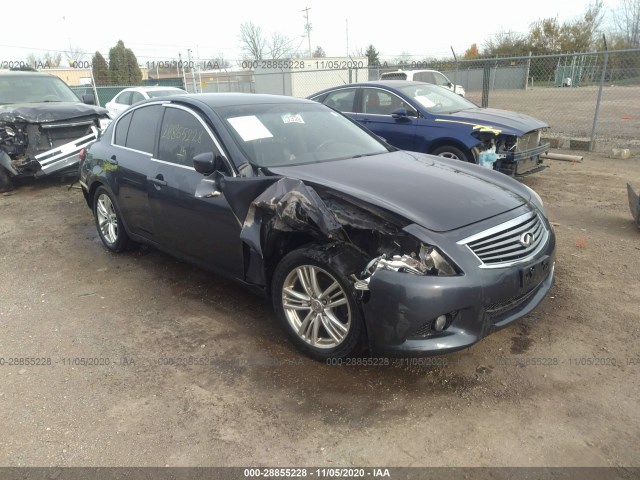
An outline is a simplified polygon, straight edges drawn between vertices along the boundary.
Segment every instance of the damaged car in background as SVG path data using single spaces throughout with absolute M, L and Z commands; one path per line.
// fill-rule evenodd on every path
M 81 154 L 80 182 L 88 205 L 93 212 L 99 237 L 109 251 L 122 252 L 130 241 L 141 242 L 235 280 L 271 298 L 278 319 L 291 341 L 309 356 L 319 360 L 356 355 L 366 350 L 373 354 L 405 356 L 444 353 L 462 349 L 527 314 L 539 304 L 552 286 L 555 256 L 555 237 L 537 193 L 503 174 L 457 160 L 397 150 L 340 113 L 315 102 L 287 97 L 247 94 L 199 94 L 148 100 L 132 107 L 109 126 L 104 135 Z
M 100 132 L 107 127 L 111 119 L 106 109 L 92 105 L 94 99 L 93 95 L 85 95 L 82 102 L 60 78 L 45 73 L 17 71 L 1 71 L 0 76 L 0 192 L 12 190 L 15 179 L 23 177 L 41 177 L 55 174 L 60 176 L 71 172 L 76 178 L 80 151 L 99 136 Z
M 545 168 L 541 154 L 548 152 L 549 144 L 542 141 L 542 132 L 549 125 L 532 117 L 511 111 L 480 107 L 445 88 L 423 82 L 395 80 L 380 81 L 343 85 L 321 91 L 308 97 L 342 112 L 357 121 L 392 145 L 401 149 L 426 153 L 477 164 L 516 177 L 534 173 Z

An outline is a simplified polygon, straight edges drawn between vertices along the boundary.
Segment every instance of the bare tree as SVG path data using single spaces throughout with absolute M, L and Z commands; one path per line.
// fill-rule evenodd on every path
M 408 51 L 404 51 L 398 56 L 397 56 L 393 59 L 393 63 L 398 66 L 406 66 L 411 64 L 412 58 Z
M 26 61 L 29 65 L 35 68 L 56 68 L 60 67 L 62 60 L 62 54 L 58 52 L 54 53 L 48 51 L 43 54 L 37 57 L 34 53 L 31 53 L 27 56 Z
M 294 40 L 275 32 L 272 35 L 270 40 L 266 44 L 266 52 L 269 59 L 278 59 L 286 57 L 293 57 L 298 47 L 294 44 Z
M 628 48 L 635 48 L 640 47 L 640 0 L 621 0 L 619 8 L 613 13 L 614 21 L 619 34 Z
M 69 50 L 65 51 L 65 57 L 70 67 L 74 67 L 79 65 L 86 57 L 86 52 L 78 47 L 74 47 L 70 45 Z
M 261 27 L 256 25 L 251 22 L 240 24 L 240 39 L 242 50 L 247 58 L 253 60 L 262 60 L 264 56 L 266 42 Z

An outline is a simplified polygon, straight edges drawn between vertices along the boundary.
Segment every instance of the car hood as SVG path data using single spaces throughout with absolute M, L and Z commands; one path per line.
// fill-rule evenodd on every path
M 457 161 L 413 152 L 397 151 L 379 155 L 311 164 L 270 168 L 269 173 L 299 179 L 308 184 L 326 187 L 362 200 L 392 212 L 433 231 L 442 232 L 456 229 L 500 214 L 516 208 L 530 200 L 530 194 L 521 184 L 505 175 L 482 167 Z
M 44 123 L 70 119 L 95 115 L 102 116 L 108 116 L 108 111 L 104 108 L 77 102 L 52 102 L 48 103 L 16 104 L 4 105 L 0 105 L 0 122 L 9 123 L 17 122 L 38 123 Z
M 520 113 L 504 110 L 488 108 L 475 108 L 464 110 L 443 116 L 437 116 L 436 121 L 445 122 L 451 122 L 463 124 L 478 125 L 488 126 L 499 130 L 503 133 L 511 135 L 521 135 L 539 129 L 549 127 L 546 123 L 532 117 Z

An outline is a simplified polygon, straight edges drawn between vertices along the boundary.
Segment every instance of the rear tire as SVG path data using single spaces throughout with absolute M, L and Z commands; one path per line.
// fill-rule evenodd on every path
M 431 152 L 431 154 L 447 158 L 473 163 L 475 162 L 470 154 L 463 151 L 456 147 L 446 145 L 437 148 Z
M 113 252 L 121 252 L 126 249 L 129 239 L 122 222 L 122 218 L 116 204 L 111 195 L 104 187 L 98 187 L 93 198 L 93 208 L 96 225 L 99 235 L 104 245 Z
M 348 280 L 347 275 L 354 272 L 343 272 L 332 266 L 330 260 L 334 254 L 317 246 L 309 246 L 292 251 L 283 258 L 275 269 L 271 288 L 273 304 L 277 317 L 289 338 L 299 349 L 312 358 L 322 361 L 353 356 L 362 352 L 366 337 L 365 329 L 360 307 L 355 297 L 352 282 Z
M 4 168 L 0 166 L 0 193 L 8 192 L 13 190 L 14 186 L 10 176 L 8 172 Z

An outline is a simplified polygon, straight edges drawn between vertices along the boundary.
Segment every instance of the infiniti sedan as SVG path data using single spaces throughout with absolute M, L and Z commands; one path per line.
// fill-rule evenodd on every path
M 121 253 L 130 241 L 148 244 L 270 296 L 277 318 L 291 341 L 307 355 L 320 360 L 350 356 L 366 350 L 374 354 L 407 356 L 450 352 L 467 347 L 528 313 L 539 304 L 552 286 L 556 240 L 537 193 L 501 173 L 452 159 L 397 150 L 339 112 L 312 101 L 279 96 L 242 94 L 201 94 L 152 99 L 134 106 L 113 122 L 102 137 L 83 152 L 80 171 L 82 190 L 95 218 L 98 234 L 107 249 Z
M 478 164 L 512 176 L 520 176 L 533 173 L 545 168 L 540 155 L 548 151 L 549 145 L 543 142 L 541 135 L 547 124 L 530 116 L 510 111 L 480 107 L 443 87 L 423 82 L 396 80 L 381 81 L 342 85 L 313 94 L 309 98 L 341 111 L 360 123 L 398 148 L 432 154 Z

